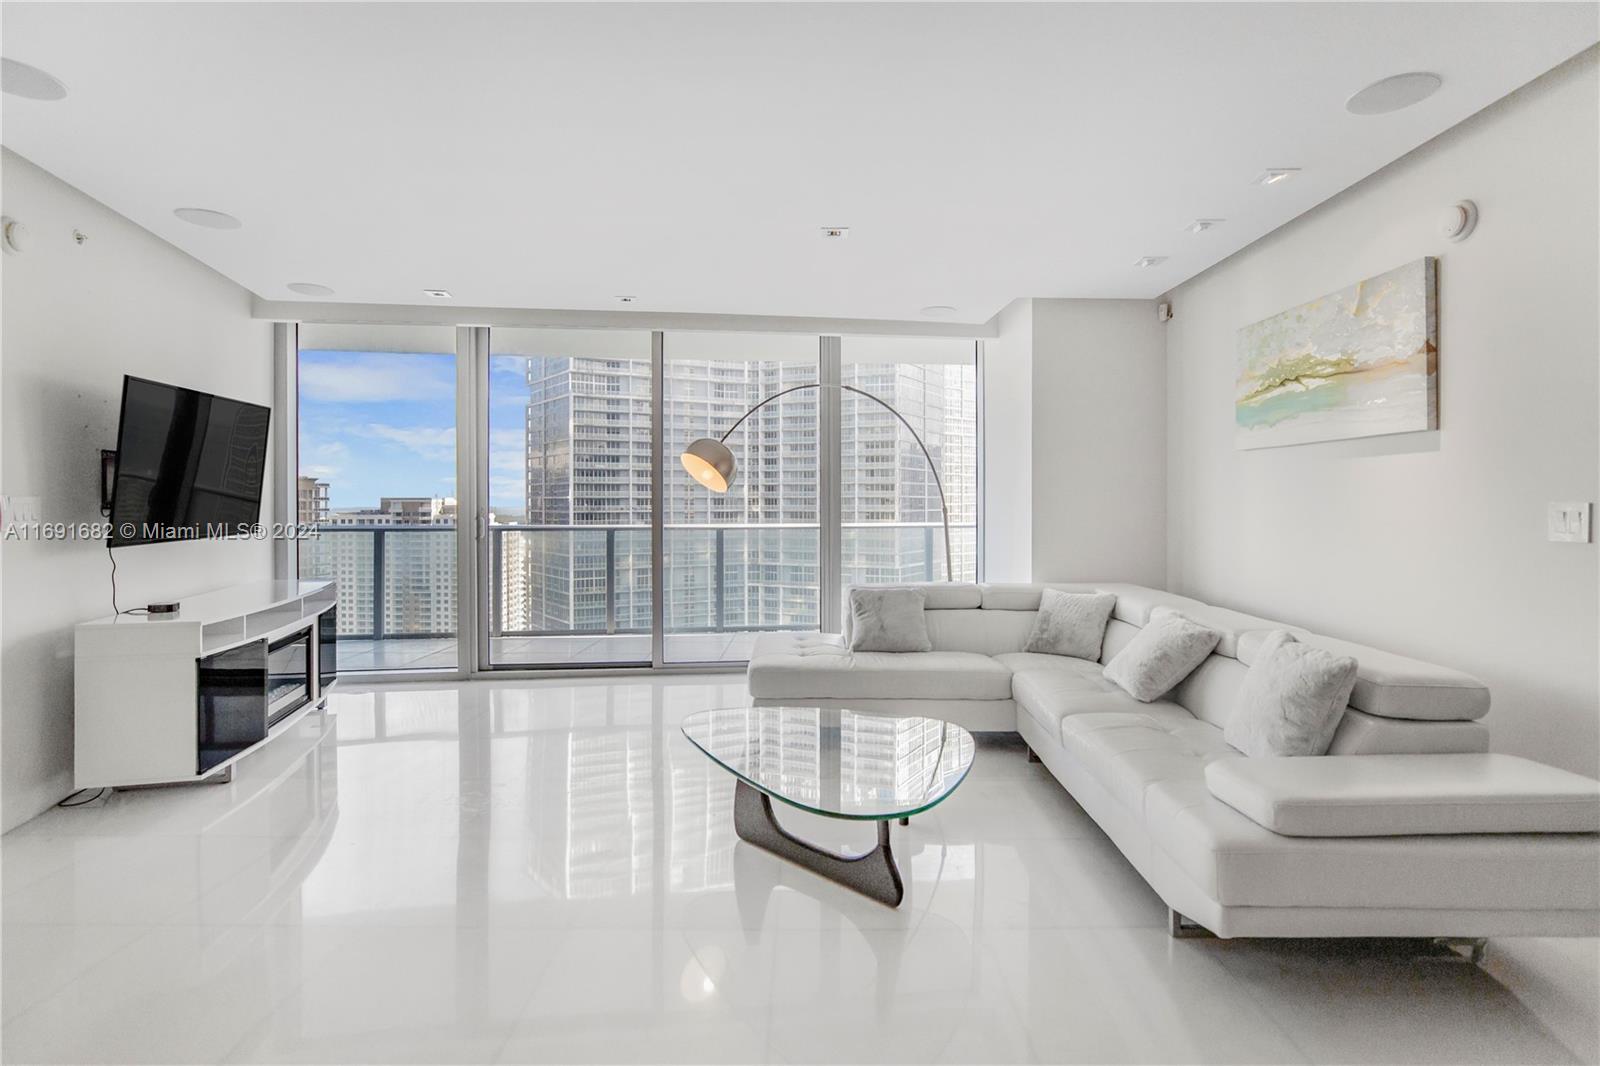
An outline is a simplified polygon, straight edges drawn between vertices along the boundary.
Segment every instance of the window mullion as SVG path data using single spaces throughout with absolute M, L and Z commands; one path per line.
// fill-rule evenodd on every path
M 842 398 L 841 337 L 823 335 L 819 340 L 818 452 L 819 592 L 819 629 L 826 633 L 838 633 L 842 627 L 842 485 L 841 468 Z

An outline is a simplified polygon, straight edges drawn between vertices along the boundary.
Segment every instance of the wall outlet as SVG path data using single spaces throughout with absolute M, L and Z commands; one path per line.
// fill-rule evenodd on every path
M 1553 542 L 1565 542 L 1586 543 L 1590 542 L 1591 504 L 1587 502 L 1565 501 L 1549 503 L 1548 508 L 1548 539 Z

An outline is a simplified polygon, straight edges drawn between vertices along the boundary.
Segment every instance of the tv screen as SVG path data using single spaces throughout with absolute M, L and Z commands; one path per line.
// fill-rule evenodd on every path
M 124 382 L 111 510 L 111 547 L 247 533 L 257 524 L 267 451 L 270 408 L 127 375 Z

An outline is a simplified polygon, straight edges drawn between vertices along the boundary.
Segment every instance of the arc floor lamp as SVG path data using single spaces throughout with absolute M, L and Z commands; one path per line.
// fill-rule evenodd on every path
M 922 438 L 900 412 L 878 396 L 853 386 L 840 384 L 806 383 L 781 390 L 765 398 L 745 412 L 718 438 L 702 437 L 691 442 L 680 455 L 683 467 L 699 484 L 716 493 L 726 493 L 735 479 L 737 468 L 735 457 L 725 441 L 748 418 L 763 407 L 784 396 L 800 390 L 830 388 L 856 394 L 874 402 L 888 411 L 910 432 L 928 463 L 939 497 L 944 531 L 945 581 L 953 581 L 951 538 L 948 508 L 938 469 Z

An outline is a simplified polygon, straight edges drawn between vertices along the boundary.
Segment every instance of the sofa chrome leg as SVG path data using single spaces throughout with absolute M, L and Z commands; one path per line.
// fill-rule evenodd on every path
M 1210 931 L 1170 907 L 1168 913 L 1168 930 L 1170 938 L 1179 939 L 1189 939 L 1210 938 L 1214 936 Z
M 1042 761 L 1040 758 L 1031 747 L 1026 747 L 1027 763 L 1039 763 Z
M 1487 942 L 1487 938 L 1436 937 L 1433 942 L 1437 945 L 1447 948 L 1460 954 L 1470 964 L 1474 966 L 1481 965 L 1485 957 Z

